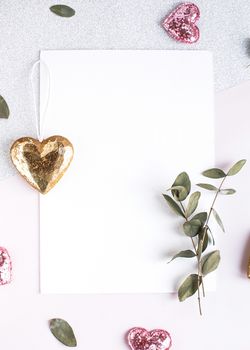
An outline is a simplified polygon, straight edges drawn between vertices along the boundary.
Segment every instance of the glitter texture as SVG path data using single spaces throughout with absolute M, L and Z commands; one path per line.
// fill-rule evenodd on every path
M 69 166 L 73 157 L 74 150 L 72 145 L 69 140 L 61 136 L 52 136 L 40 142 L 38 140 L 28 137 L 20 138 L 12 145 L 10 153 L 13 163 L 21 175 L 26 179 L 29 184 L 43 194 L 46 193 L 54 187 L 64 174 Z
M 171 348 L 172 342 L 170 334 L 166 331 L 165 330 L 157 329 L 149 331 L 143 328 L 136 327 L 132 329 L 131 329 L 128 334 L 128 343 L 132 350 L 167 350 Z
M 199 9 L 195 4 L 191 3 L 184 3 L 180 5 L 166 17 L 162 24 L 164 28 L 171 37 L 178 41 L 185 43 L 191 44 L 197 42 L 199 38 L 199 29 L 196 24 L 200 17 L 200 13 Z
M 11 282 L 11 278 L 12 264 L 8 251 L 5 248 L 1 247 L 0 248 L 0 285 L 4 285 L 7 284 Z

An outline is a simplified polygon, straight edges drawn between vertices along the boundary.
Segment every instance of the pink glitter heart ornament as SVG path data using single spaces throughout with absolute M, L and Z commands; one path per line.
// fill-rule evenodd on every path
M 145 330 L 147 329 L 136 327 L 130 330 L 127 337 L 129 346 L 133 350 L 169 350 L 172 344 L 171 336 L 170 335 L 167 331 L 159 329 L 155 329 L 150 331 Z
M 1 247 L 0 248 L 0 285 L 4 285 L 7 284 L 11 282 L 12 274 L 12 264 L 11 259 L 8 252 L 5 248 Z
M 185 43 L 191 44 L 197 42 L 200 36 L 199 32 L 199 28 L 196 26 L 196 22 L 200 19 L 200 13 L 199 9 L 195 4 L 191 3 L 183 3 L 175 8 L 163 21 L 162 25 L 169 35 L 176 40 Z

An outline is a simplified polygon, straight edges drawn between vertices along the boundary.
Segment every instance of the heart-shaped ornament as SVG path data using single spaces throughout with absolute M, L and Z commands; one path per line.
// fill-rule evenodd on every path
M 167 350 L 171 348 L 172 342 L 170 334 L 167 331 L 159 329 L 148 331 L 146 329 L 138 327 L 135 327 L 130 330 L 128 334 L 128 343 L 132 350 Z
M 11 259 L 7 250 L 6 248 L 0 247 L 0 285 L 4 285 L 9 283 L 11 282 L 12 274 L 12 264 Z
M 53 136 L 46 139 L 41 142 L 31 137 L 23 137 L 14 142 L 10 151 L 12 161 L 18 171 L 32 187 L 39 191 L 40 193 L 45 194 L 54 187 L 64 174 L 69 166 L 72 160 L 74 152 L 73 146 L 68 139 L 61 136 Z
M 176 40 L 181 42 L 190 44 L 194 43 L 198 41 L 200 35 L 199 33 L 199 29 L 196 24 L 200 17 L 200 13 L 199 9 L 195 4 L 191 3 L 183 3 L 175 8 L 164 20 L 162 24 L 164 28 L 170 36 Z

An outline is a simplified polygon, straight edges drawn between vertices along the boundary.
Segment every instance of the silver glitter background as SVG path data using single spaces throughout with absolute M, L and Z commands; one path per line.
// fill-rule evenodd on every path
M 35 136 L 35 119 L 29 75 L 32 64 L 39 58 L 39 50 L 44 49 L 204 49 L 213 51 L 215 62 L 215 80 L 216 90 L 226 89 L 250 77 L 250 69 L 246 68 L 250 61 L 250 5 L 249 0 L 195 0 L 201 11 L 201 18 L 198 24 L 201 32 L 201 38 L 197 44 L 187 45 L 173 41 L 160 26 L 162 19 L 181 1 L 157 0 L 69 0 L 60 2 L 73 7 L 76 11 L 76 15 L 71 18 L 60 18 L 49 11 L 49 7 L 57 2 L 46 0 L 15 0 L 7 1 L 1 0 L 0 5 L 0 24 L 1 28 L 0 45 L 0 93 L 6 100 L 10 108 L 11 114 L 9 120 L 0 120 L 0 180 L 15 173 L 14 167 L 10 164 L 9 153 L 10 146 L 15 139 L 22 136 Z M 69 116 L 69 122 L 74 123 L 74 115 Z

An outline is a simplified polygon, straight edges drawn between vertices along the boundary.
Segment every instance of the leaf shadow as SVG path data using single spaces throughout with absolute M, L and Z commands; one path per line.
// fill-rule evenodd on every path
M 250 232 L 249 235 L 244 246 L 243 252 L 242 254 L 242 258 L 240 266 L 240 270 L 241 276 L 246 277 L 247 275 L 248 262 L 250 257 Z

